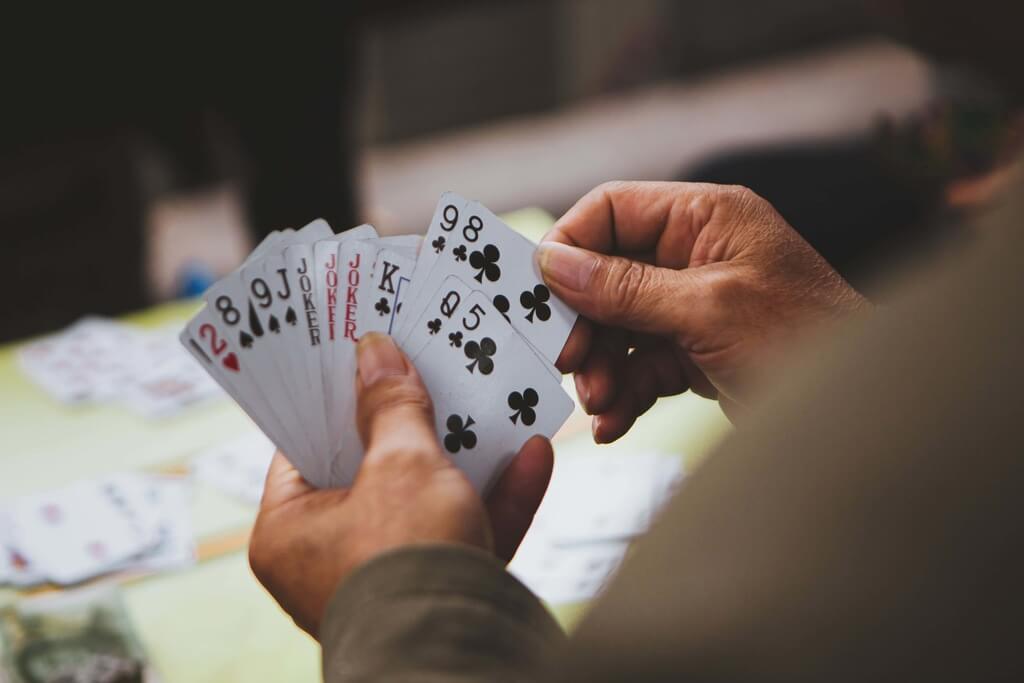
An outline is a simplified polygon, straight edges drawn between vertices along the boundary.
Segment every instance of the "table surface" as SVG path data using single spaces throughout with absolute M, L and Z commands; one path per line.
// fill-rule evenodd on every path
M 163 679 L 170 683 L 227 683 L 237 681 L 319 681 L 319 652 L 315 642 L 297 629 L 250 574 L 244 549 L 256 508 L 230 499 L 198 484 L 193 501 L 193 523 L 200 551 L 198 564 L 185 570 L 135 579 L 122 577 L 125 601 L 140 637 Z M 117 470 L 183 471 L 193 454 L 253 428 L 250 421 L 230 399 L 194 406 L 173 417 L 159 420 L 143 419 L 116 405 L 67 408 L 47 396 L 18 369 L 15 344 L 0 349 L 0 500 Z M 613 445 L 595 446 L 590 438 L 588 418 L 578 409 L 555 439 L 556 457 L 585 457 L 588 452 L 657 450 L 681 455 L 690 467 L 707 454 L 728 430 L 728 424 L 716 404 L 689 394 L 660 402 L 622 439 Z M 160 306 L 125 318 L 128 322 L 151 327 L 184 322 L 200 305 L 190 301 Z M 535 240 L 551 227 L 552 217 L 540 210 L 526 209 L 504 216 L 511 226 Z M 563 625 L 570 628 L 583 613 L 586 605 L 557 605 L 551 610 Z M 0 606 L 24 597 L 14 590 L 0 589 Z

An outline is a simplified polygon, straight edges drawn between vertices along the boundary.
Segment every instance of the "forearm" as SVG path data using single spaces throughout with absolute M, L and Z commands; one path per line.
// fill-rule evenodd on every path
M 328 606 L 321 632 L 325 681 L 400 680 L 460 681 L 537 680 L 549 653 L 563 643 L 565 635 L 538 600 L 491 556 L 468 547 L 435 545 L 411 548 L 389 553 L 367 564 L 343 583 Z

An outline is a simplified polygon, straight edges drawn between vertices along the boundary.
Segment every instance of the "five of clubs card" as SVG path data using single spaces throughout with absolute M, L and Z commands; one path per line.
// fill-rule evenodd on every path
M 432 398 L 439 445 L 480 491 L 487 490 L 522 446 L 533 435 L 553 436 L 574 409 L 554 364 L 576 320 L 576 313 L 547 289 L 534 263 L 535 246 L 481 205 L 449 192 L 442 194 L 426 234 L 380 237 L 372 226 L 362 225 L 337 234 L 321 219 L 298 230 L 282 230 L 267 236 L 239 268 L 212 286 L 205 295 L 206 306 L 181 331 L 181 342 L 312 485 L 320 487 L 343 486 L 352 482 L 364 453 L 355 426 L 355 344 L 365 332 L 389 333 L 415 364 Z

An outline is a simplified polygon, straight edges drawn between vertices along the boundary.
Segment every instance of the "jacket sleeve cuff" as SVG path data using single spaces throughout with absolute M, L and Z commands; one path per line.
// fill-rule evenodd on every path
M 320 634 L 325 681 L 397 678 L 412 680 L 451 676 L 457 680 L 529 678 L 539 673 L 549 652 L 564 641 L 565 635 L 538 599 L 491 555 L 464 545 L 426 545 L 400 549 L 381 556 L 361 567 L 339 586 L 326 610 Z

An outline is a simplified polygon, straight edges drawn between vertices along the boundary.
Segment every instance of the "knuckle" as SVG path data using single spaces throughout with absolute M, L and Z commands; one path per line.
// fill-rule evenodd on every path
M 737 210 L 751 214 L 751 215 L 763 213 L 770 208 L 770 203 L 751 189 L 745 186 L 735 185 L 729 187 L 730 200 L 732 204 Z
M 633 183 L 629 181 L 619 180 L 612 180 L 601 183 L 595 190 L 598 193 L 605 196 L 610 195 L 614 195 L 632 187 Z
M 732 277 L 723 277 L 710 280 L 707 284 L 707 300 L 711 302 L 713 310 L 726 311 L 735 310 L 744 305 L 749 301 L 749 289 L 746 283 L 740 279 Z
M 417 382 L 408 377 L 396 377 L 382 380 L 373 385 L 367 392 L 364 403 L 369 412 L 370 418 L 384 413 L 406 410 L 421 412 L 429 414 L 432 409 L 431 401 L 424 388 Z
M 627 314 L 642 307 L 650 293 L 651 268 L 647 264 L 631 260 L 621 259 L 613 262 L 609 267 L 609 276 L 605 281 L 607 300 L 616 301 L 620 309 Z
M 364 467 L 378 477 L 392 493 L 399 493 L 399 497 L 415 495 L 422 487 L 424 476 L 434 471 L 439 455 L 438 449 L 417 443 L 408 444 L 396 443 L 388 443 L 369 450 L 364 461 Z

